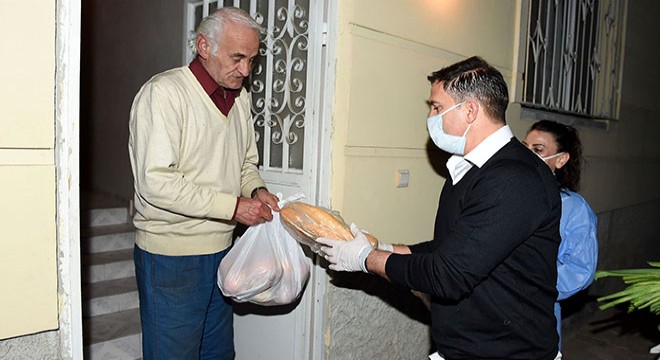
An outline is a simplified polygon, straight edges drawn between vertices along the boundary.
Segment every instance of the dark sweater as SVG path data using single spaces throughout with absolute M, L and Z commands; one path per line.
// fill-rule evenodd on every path
M 386 272 L 391 281 L 432 295 L 432 337 L 437 349 L 447 360 L 476 359 L 555 359 L 558 341 L 553 306 L 556 297 L 556 258 L 560 240 L 559 229 L 561 202 L 556 182 L 547 165 L 514 138 L 479 168 L 475 166 L 455 185 L 448 179 L 443 187 L 435 223 L 434 240 L 411 247 L 412 255 L 390 255 L 386 265 Z

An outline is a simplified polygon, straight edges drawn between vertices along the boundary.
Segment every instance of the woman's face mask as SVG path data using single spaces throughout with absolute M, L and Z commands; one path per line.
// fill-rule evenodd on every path
M 539 158 L 545 162 L 550 159 L 552 159 L 561 155 L 565 153 L 564 152 L 560 152 L 550 156 L 544 157 L 539 154 L 536 153 L 537 156 L 539 156 Z
M 449 153 L 457 155 L 464 155 L 466 140 L 466 136 L 472 124 L 469 124 L 466 130 L 462 136 L 451 135 L 446 133 L 443 128 L 443 115 L 463 104 L 465 102 L 461 102 L 454 105 L 442 112 L 427 119 L 427 127 L 431 138 L 437 147 Z
M 552 134 L 543 131 L 533 130 L 528 133 L 523 141 L 523 144 L 534 153 L 549 166 L 553 173 L 554 173 L 557 168 L 563 166 L 563 164 L 559 165 L 556 160 L 554 161 L 549 161 L 557 158 L 566 152 L 558 152 L 558 146 Z

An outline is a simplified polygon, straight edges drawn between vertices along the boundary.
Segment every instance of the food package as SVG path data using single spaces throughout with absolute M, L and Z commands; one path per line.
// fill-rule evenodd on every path
M 318 253 L 322 245 L 316 242 L 317 237 L 322 237 L 340 240 L 352 240 L 354 237 L 345 221 L 336 213 L 324 208 L 312 205 L 299 201 L 287 202 L 281 209 L 280 217 L 285 229 L 297 240 L 301 243 L 310 247 L 312 251 Z M 365 232 L 365 234 L 374 247 L 377 247 L 378 241 L 373 235 Z
M 274 213 L 272 221 L 250 227 L 237 241 L 221 262 L 217 272 L 218 278 L 218 285 L 224 295 L 231 298 L 237 302 L 249 302 L 261 305 L 282 305 L 294 302 L 302 293 L 310 274 L 311 261 L 304 253 L 300 245 L 284 228 L 278 218 L 280 214 Z

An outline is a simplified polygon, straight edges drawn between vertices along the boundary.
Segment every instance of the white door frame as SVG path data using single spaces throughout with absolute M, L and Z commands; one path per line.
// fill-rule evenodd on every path
M 325 41 L 322 67 L 324 71 L 322 83 L 323 88 L 319 97 L 320 105 L 320 110 L 318 136 L 318 144 L 316 183 L 316 199 L 319 205 L 330 208 L 332 155 L 331 151 L 333 122 L 333 113 L 335 89 L 338 16 L 338 9 L 339 5 L 337 1 L 329 0 L 326 4 L 326 17 L 323 22 L 325 26 Z M 314 283 L 312 288 L 314 292 L 313 296 L 314 304 L 312 318 L 311 359 L 318 360 L 325 360 L 326 350 L 325 334 L 328 321 L 327 289 L 329 280 L 326 270 L 318 265 L 318 259 L 313 269 L 312 279 Z
M 83 344 L 80 251 L 79 190 L 79 100 L 80 88 L 81 4 L 81 0 L 56 0 L 56 62 L 55 69 L 56 83 L 54 95 L 55 107 L 55 145 L 57 228 L 57 259 L 59 307 L 59 325 L 60 353 L 62 359 L 83 359 Z

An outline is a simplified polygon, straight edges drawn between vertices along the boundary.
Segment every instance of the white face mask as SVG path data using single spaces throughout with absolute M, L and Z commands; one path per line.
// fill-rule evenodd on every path
M 452 110 L 463 104 L 465 102 L 461 102 L 454 105 L 441 113 L 438 114 L 427 119 L 427 127 L 431 138 L 437 147 L 449 153 L 457 155 L 464 155 L 466 140 L 466 136 L 472 124 L 469 124 L 466 130 L 462 136 L 451 135 L 444 132 L 442 116 Z
M 563 154 L 564 154 L 564 152 L 560 152 L 558 153 L 550 156 L 544 157 L 536 153 L 535 154 L 544 161 L 544 162 L 548 160 L 559 156 Z

